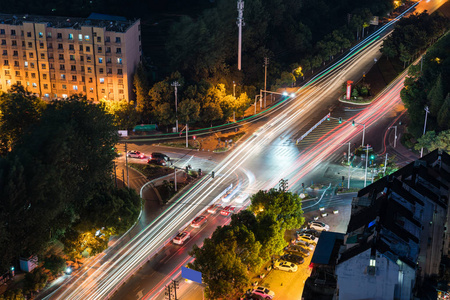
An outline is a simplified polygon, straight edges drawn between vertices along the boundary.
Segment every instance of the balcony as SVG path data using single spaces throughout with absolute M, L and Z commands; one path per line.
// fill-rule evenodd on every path
M 75 50 L 73 49 L 69 49 L 69 53 L 75 53 Z
M 49 57 L 48 60 L 50 62 L 54 62 L 54 57 Z
M 59 63 L 65 63 L 65 59 L 62 59 L 60 58 L 58 59 Z
M 59 69 L 60 74 L 61 73 L 65 73 L 67 71 L 64 69 Z
M 64 49 L 63 48 L 59 48 L 56 50 L 60 53 L 64 53 Z
M 116 77 L 119 78 L 123 78 L 123 74 L 117 74 Z

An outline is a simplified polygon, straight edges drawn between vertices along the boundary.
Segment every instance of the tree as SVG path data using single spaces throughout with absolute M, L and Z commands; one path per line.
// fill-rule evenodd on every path
M 450 93 L 448 93 L 446 98 L 438 114 L 438 118 L 437 119 L 439 127 L 443 129 L 447 129 L 450 128 Z
M 148 84 L 148 80 L 146 72 L 142 63 L 139 63 L 133 78 L 134 91 L 136 95 L 136 111 L 141 114 L 148 114 L 150 110 L 149 96 L 148 95 L 149 91 Z
M 181 102 L 179 106 L 178 113 L 179 119 L 181 123 L 187 123 L 185 124 L 191 123 L 191 124 L 195 122 L 199 119 L 200 111 L 200 107 L 199 103 L 191 99 L 186 99 Z
M 14 84 L 7 93 L 2 93 L 0 96 L 0 155 L 6 155 L 14 146 L 19 137 L 35 124 L 39 122 L 41 115 L 45 108 L 45 103 L 40 99 L 20 85 Z
M 118 128 L 123 129 L 130 129 L 134 128 L 137 123 L 140 119 L 139 113 L 136 110 L 133 102 L 129 102 L 125 100 L 118 101 L 114 101 L 100 100 L 105 106 L 110 114 L 114 115 L 115 124 Z
M 218 120 L 222 119 L 223 115 L 222 109 L 221 108 L 219 104 L 214 102 L 207 102 L 203 107 L 201 120 L 208 124 Z
M 435 131 L 429 131 L 425 133 L 422 137 L 418 139 L 418 143 L 415 145 L 415 149 L 418 150 L 422 148 L 426 148 L 429 152 L 433 151 L 436 149 L 440 149 L 449 152 L 450 150 L 450 130 L 445 130 L 447 131 L 443 131 L 438 134 L 435 133 Z

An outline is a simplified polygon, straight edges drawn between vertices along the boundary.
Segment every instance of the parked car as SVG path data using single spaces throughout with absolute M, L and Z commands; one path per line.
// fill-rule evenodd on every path
M 186 231 L 182 231 L 184 232 L 180 232 L 173 240 L 174 245 L 175 244 L 182 245 L 186 240 L 190 238 L 190 233 Z
M 318 238 L 310 234 L 304 233 L 300 233 L 302 234 L 297 235 L 297 241 L 298 241 L 302 240 L 311 244 L 312 244 L 316 245 L 318 241 Z
M 310 228 L 314 229 L 318 231 L 329 231 L 330 228 L 329 225 L 326 224 L 322 222 L 316 221 L 312 221 L 310 224 Z
M 251 294 L 260 296 L 264 299 L 271 300 L 275 295 L 276 294 L 272 291 L 264 287 L 257 287 L 256 289 L 252 290 Z
M 205 216 L 202 215 L 197 217 L 191 222 L 190 226 L 194 228 L 200 228 L 203 224 L 207 222 L 206 216 Z
M 153 164 L 162 166 L 166 166 L 167 165 L 167 161 L 166 161 L 162 159 L 155 159 L 152 158 L 148 159 L 147 163 L 149 164 Z
M 321 231 L 318 231 L 314 229 L 308 228 L 305 228 L 301 229 L 302 230 L 296 232 L 297 235 L 305 234 L 309 234 L 315 237 L 319 238 L 321 233 Z
M 220 209 L 222 206 L 219 204 L 213 204 L 215 205 L 211 205 L 207 210 L 207 212 L 213 214 L 217 212 L 219 208 Z
M 297 264 L 303 264 L 304 262 L 304 258 L 300 256 L 293 254 L 286 254 L 281 257 L 282 261 L 283 260 Z
M 274 269 L 279 270 L 281 270 L 291 272 L 295 272 L 298 270 L 298 266 L 293 263 L 285 261 L 276 261 L 274 265 Z
M 162 153 L 154 152 L 152 154 L 151 152 L 150 158 L 153 159 L 158 159 L 163 160 L 167 162 L 171 161 L 170 160 L 170 157 Z
M 227 206 L 221 210 L 220 214 L 224 216 L 228 216 L 235 212 L 235 209 L 237 209 L 233 206 Z
M 145 157 L 145 154 L 139 151 L 133 150 L 131 150 L 127 152 L 127 156 L 131 158 L 139 158 L 141 159 Z
M 310 251 L 307 249 L 299 245 L 290 245 L 285 248 L 286 253 L 287 252 L 292 253 L 296 253 L 301 255 L 307 257 L 310 255 Z
M 309 250 L 313 251 L 315 247 L 314 245 L 307 242 L 303 240 L 299 240 L 295 242 L 295 244 L 303 247 Z

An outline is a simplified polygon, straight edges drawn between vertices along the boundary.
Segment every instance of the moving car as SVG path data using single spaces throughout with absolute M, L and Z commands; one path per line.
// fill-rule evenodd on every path
M 211 205 L 207 210 L 207 212 L 213 214 L 217 212 L 219 208 L 223 207 L 219 204 L 213 204 L 215 205 Z
M 302 247 L 307 249 L 313 251 L 315 247 L 314 245 L 307 242 L 303 240 L 299 240 L 294 243 L 297 245 L 302 246 Z
M 191 223 L 190 226 L 194 228 L 199 228 L 207 221 L 206 216 L 201 215 L 201 216 L 196 217 Z
M 174 245 L 175 244 L 182 245 L 186 240 L 190 238 L 190 233 L 186 231 L 182 231 L 184 232 L 180 232 L 173 240 Z
M 260 296 L 264 299 L 271 300 L 275 295 L 276 294 L 272 291 L 264 287 L 257 287 L 256 289 L 252 290 L 251 294 Z
M 297 241 L 301 241 L 301 240 L 309 243 L 312 244 L 316 245 L 318 241 L 318 238 L 310 234 L 304 233 L 300 233 L 302 234 L 297 235 Z
M 147 163 L 149 164 L 153 164 L 158 165 L 165 166 L 167 165 L 167 161 L 166 161 L 162 159 L 155 159 L 152 158 L 148 159 Z
M 145 154 L 140 152 L 141 151 L 131 150 L 127 152 L 127 156 L 131 158 L 139 158 L 141 159 L 145 157 Z
M 274 269 L 279 270 L 281 270 L 291 272 L 295 272 L 298 270 L 298 266 L 293 263 L 285 261 L 276 261 L 274 265 Z
M 154 159 L 163 160 L 167 162 L 171 161 L 170 160 L 170 157 L 162 153 L 155 152 L 151 153 L 150 158 L 150 159 Z
M 313 221 L 311 222 L 310 223 L 310 228 L 314 229 L 318 231 L 329 231 L 330 228 L 329 225 L 326 224 L 322 222 L 317 221 Z
M 286 252 L 299 254 L 303 256 L 307 257 L 310 255 L 310 251 L 307 249 L 299 245 L 289 245 L 284 249 Z
M 304 262 L 304 258 L 300 256 L 293 254 L 286 254 L 281 257 L 282 260 L 290 262 L 297 264 L 303 264 Z
M 220 214 L 224 216 L 228 216 L 235 212 L 235 207 L 233 206 L 227 206 L 221 210 Z
M 245 193 L 238 195 L 234 200 L 234 202 L 238 203 L 242 203 L 248 199 L 249 195 L 250 194 Z

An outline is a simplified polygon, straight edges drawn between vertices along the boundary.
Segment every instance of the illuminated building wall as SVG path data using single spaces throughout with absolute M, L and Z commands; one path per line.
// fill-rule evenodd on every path
M 30 91 L 45 99 L 64 98 L 70 95 L 80 93 L 85 94 L 89 100 L 98 101 L 102 99 L 111 100 L 134 99 L 133 88 L 133 75 L 138 64 L 141 60 L 141 43 L 140 20 L 126 21 L 122 18 L 113 20 L 101 20 L 74 18 L 8 15 L 0 14 L 0 90 L 7 91 L 14 83 L 20 83 Z

